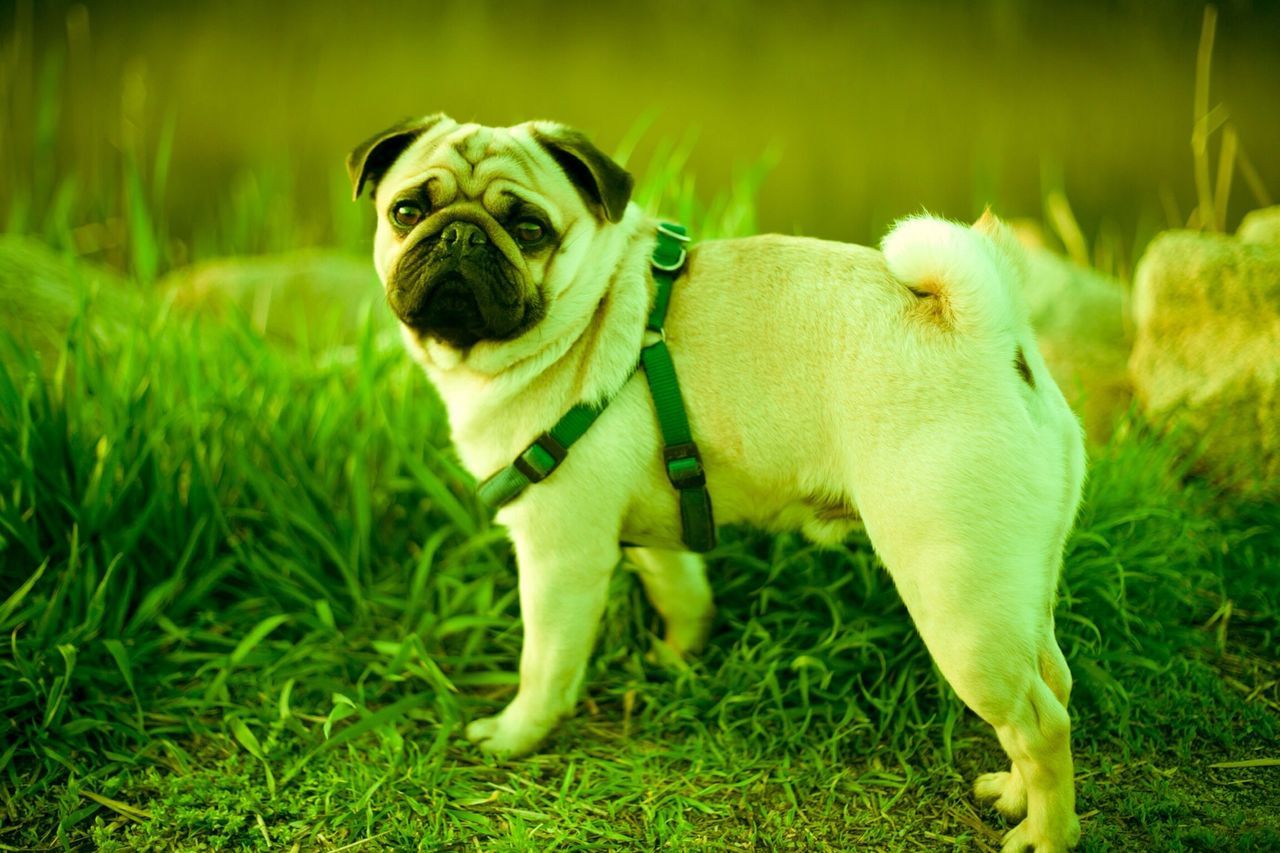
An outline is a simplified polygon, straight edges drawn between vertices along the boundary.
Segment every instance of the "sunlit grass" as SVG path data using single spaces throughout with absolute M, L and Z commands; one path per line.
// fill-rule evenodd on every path
M 487 848 L 709 846 L 763 839 L 803 845 L 899 844 L 902 830 L 991 844 L 999 823 L 968 801 L 965 781 L 1004 762 L 993 739 L 938 678 L 889 581 L 863 539 L 825 552 L 796 539 L 731 532 L 711 562 L 720 613 L 707 654 L 684 667 L 650 657 L 659 626 L 629 573 L 618 573 L 580 715 L 556 732 L 543 754 L 505 766 L 487 765 L 459 736 L 463 720 L 497 709 L 511 694 L 520 636 L 512 559 L 501 531 L 489 525 L 450 451 L 440 406 L 419 371 L 365 319 L 357 346 L 326 353 L 270 346 L 244 322 L 203 323 L 149 298 L 127 334 L 96 334 L 77 321 L 55 361 L 10 346 L 0 376 L 0 550 L 5 580 L 0 629 L 8 640 L 0 666 L 5 732 L 0 778 L 13 829 L 2 842 L 223 850 L 283 843 L 325 849 L 367 837 L 388 848 L 474 839 Z M 1108 814 L 1121 778 L 1145 767 L 1276 755 L 1275 508 L 1232 508 L 1186 476 L 1181 462 L 1134 424 L 1094 458 L 1082 520 L 1069 545 L 1057 626 L 1077 679 L 1074 706 L 1084 808 L 1105 812 L 1086 824 L 1086 839 L 1124 839 L 1167 818 Z M 750 179 L 719 202 L 700 207 L 689 184 L 664 176 L 641 195 L 685 215 L 705 236 L 750 226 Z M 1271 841 L 1256 819 L 1270 795 L 1205 805 Z M 1181 788 L 1158 795 L 1191 809 Z
M 0 801 L 0 849 L 337 849 L 367 840 L 369 849 L 884 849 L 997 846 L 1002 822 L 967 795 L 972 777 L 1006 763 L 994 739 L 939 679 L 891 584 L 864 538 L 822 551 L 798 539 L 729 531 L 710 561 L 719 612 L 706 654 L 684 665 L 653 654 L 660 626 L 631 575 L 618 572 L 578 716 L 562 725 L 540 754 L 502 766 L 486 762 L 459 736 L 463 721 L 498 709 L 513 694 L 520 635 L 513 560 L 503 532 L 490 524 L 451 452 L 440 406 L 424 378 L 372 319 L 383 307 L 373 295 L 351 347 L 269 344 L 245 318 L 220 322 L 179 310 L 151 284 L 192 259 L 293 248 L 321 240 L 367 254 L 368 204 L 353 205 L 336 161 L 322 212 L 293 209 L 297 177 L 287 163 L 259 163 L 214 198 L 188 242 L 175 239 L 163 206 L 173 153 L 172 123 L 153 140 L 131 136 L 89 184 L 41 159 L 6 201 L 5 222 L 57 249 L 54 258 L 0 268 L 0 310 L 29 301 L 53 279 L 66 283 L 46 314 L 57 345 L 33 350 L 0 335 Z M 1072 705 L 1086 849 L 1276 849 L 1275 767 L 1212 768 L 1212 763 L 1279 758 L 1280 528 L 1275 505 L 1238 505 L 1188 477 L 1186 462 L 1128 418 L 1111 444 L 1095 451 L 1079 526 L 1067 547 L 1057 632 L 1077 679 Z M 773 154 L 713 194 L 688 173 L 692 138 L 656 145 L 636 198 L 706 238 L 755 232 L 758 190 Z M 1056 185 L 1046 199 L 1052 225 L 1081 260 L 1122 272 L 1134 248 L 1118 238 L 1089 247 Z M 32 108 L 39 142 L 55 138 L 60 64 L 50 60 Z M 86 256 L 118 269 L 118 280 L 85 263 Z

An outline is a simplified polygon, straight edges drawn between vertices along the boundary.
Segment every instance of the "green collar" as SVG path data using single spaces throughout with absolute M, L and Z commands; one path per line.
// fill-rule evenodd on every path
M 664 440 L 664 462 L 671 484 L 679 492 L 684 542 L 689 551 L 701 552 L 712 549 L 716 542 L 715 523 L 699 450 L 693 440 L 671 356 L 665 340 L 664 323 L 671 296 L 672 287 L 687 258 L 685 244 L 690 240 L 683 226 L 661 222 L 651 262 L 656 294 L 646 328 L 658 334 L 658 341 L 642 349 L 638 368 L 644 368 Z M 556 424 L 527 447 L 514 462 L 479 484 L 477 492 L 482 502 L 496 509 L 516 499 L 525 489 L 551 475 L 566 458 L 569 448 L 583 435 L 609 404 L 607 399 L 595 405 L 576 404 Z

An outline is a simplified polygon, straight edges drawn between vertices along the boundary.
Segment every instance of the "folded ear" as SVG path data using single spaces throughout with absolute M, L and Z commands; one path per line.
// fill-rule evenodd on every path
M 373 136 L 353 149 L 348 156 L 346 163 L 353 190 L 353 200 L 359 198 L 366 183 L 376 190 L 377 183 L 404 150 L 420 136 L 442 121 L 449 120 L 442 112 L 423 118 L 405 120 Z
M 532 125 L 532 135 L 551 155 L 577 188 L 589 207 L 600 217 L 611 222 L 619 222 L 623 216 L 632 193 L 633 180 L 630 174 L 601 151 L 581 132 L 556 123 L 539 122 Z

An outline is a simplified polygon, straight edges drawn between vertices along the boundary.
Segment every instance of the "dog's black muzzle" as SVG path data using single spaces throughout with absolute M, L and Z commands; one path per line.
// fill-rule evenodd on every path
M 406 251 L 399 261 L 388 291 L 390 305 L 401 321 L 421 335 L 436 337 L 456 347 L 464 348 L 484 339 L 508 338 L 519 328 L 527 313 L 520 297 L 520 275 L 477 223 L 459 219 L 449 223 L 436 234 L 424 237 Z

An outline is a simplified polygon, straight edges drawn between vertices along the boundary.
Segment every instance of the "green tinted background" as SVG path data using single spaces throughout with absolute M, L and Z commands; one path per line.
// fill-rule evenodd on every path
M 585 129 L 608 152 L 639 138 L 628 161 L 636 170 L 684 145 L 699 192 L 711 196 L 763 163 L 772 164 L 759 194 L 759 228 L 865 242 L 876 240 L 889 219 L 920 209 L 970 218 L 989 200 L 1006 216 L 1039 215 L 1045 192 L 1063 188 L 1087 234 L 1110 230 L 1131 245 L 1190 212 L 1195 200 L 1190 143 L 1196 51 L 1204 6 L 1177 2 L 785 2 L 444 2 L 93 2 L 50 2 L 4 3 L 5 119 L 0 184 L 10 225 L 37 230 L 67 179 L 76 181 L 75 200 L 62 199 L 77 223 L 109 217 L 121 150 L 135 156 L 149 174 L 158 152 L 169 158 L 159 206 L 175 241 L 188 241 L 228 194 L 254 194 L 294 241 L 333 242 L 346 150 L 401 117 L 439 111 L 493 125 L 550 117 Z M 1280 3 L 1229 2 L 1219 8 L 1211 100 L 1227 104 L 1245 150 L 1274 195 L 1280 185 Z M 1228 226 L 1257 202 L 1237 178 Z

